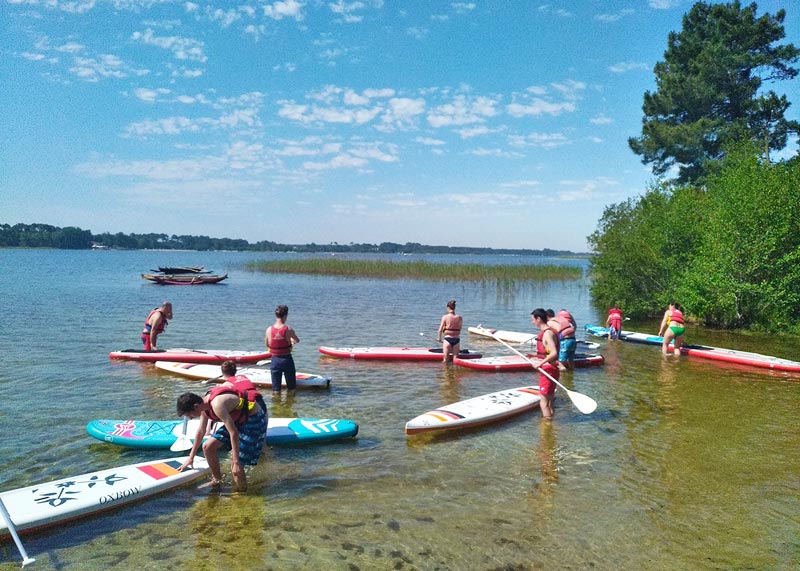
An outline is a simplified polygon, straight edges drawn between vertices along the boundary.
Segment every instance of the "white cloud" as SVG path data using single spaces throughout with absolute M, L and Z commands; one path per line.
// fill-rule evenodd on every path
M 446 145 L 445 141 L 428 137 L 418 137 L 413 140 L 416 142 L 428 146 L 437 146 Z
M 607 13 L 595 15 L 594 19 L 604 23 L 610 23 L 618 21 L 621 19 L 634 13 L 634 9 L 622 9 L 617 12 L 613 13 Z
M 590 119 L 590 123 L 597 125 L 609 125 L 614 123 L 614 120 L 607 116 L 602 113 Z
M 263 12 L 266 17 L 276 20 L 280 20 L 284 18 L 292 18 L 297 21 L 302 21 L 304 18 L 302 11 L 304 4 L 295 0 L 288 0 L 284 1 L 278 1 L 273 4 L 264 6 Z
M 122 79 L 134 75 L 144 75 L 148 73 L 146 70 L 135 70 L 126 65 L 119 57 L 109 54 L 102 54 L 95 58 L 89 57 L 75 57 L 69 71 L 83 81 L 92 82 L 97 82 L 101 79 L 106 78 Z
M 622 62 L 615 64 L 611 65 L 608 69 L 613 73 L 624 73 L 628 71 L 636 70 L 640 70 L 649 71 L 650 67 L 646 63 L 626 62 Z
M 359 1 L 347 2 L 343 0 L 338 0 L 328 4 L 329 9 L 335 14 L 337 14 L 342 17 L 339 21 L 346 23 L 357 23 L 363 21 L 363 15 L 353 13 L 365 8 L 365 4 Z
M 517 118 L 530 115 L 535 116 L 546 114 L 555 116 L 565 112 L 574 112 L 576 108 L 573 102 L 567 102 L 553 103 L 540 98 L 534 98 L 526 104 L 516 103 L 512 103 L 507 106 L 507 110 L 509 114 Z
M 427 116 L 428 123 L 434 127 L 441 127 L 465 125 L 483 122 L 487 117 L 491 117 L 497 114 L 496 106 L 498 101 L 485 96 L 481 96 L 471 99 L 464 95 L 457 95 L 452 102 L 435 107 Z
M 205 64 L 207 57 L 204 53 L 204 43 L 194 39 L 175 36 L 156 36 L 151 28 L 147 28 L 144 33 L 138 32 L 134 32 L 131 37 L 132 40 L 137 41 L 171 51 L 177 59 L 182 60 L 198 61 Z
M 475 9 L 476 4 L 471 2 L 470 3 L 462 2 L 455 2 L 451 4 L 454 11 L 459 14 L 463 14 L 468 13 Z
M 421 40 L 425 38 L 430 31 L 426 28 L 416 26 L 414 27 L 410 27 L 406 29 L 406 34 L 413 38 L 417 40 Z
M 512 135 L 508 137 L 509 144 L 514 147 L 556 148 L 571 143 L 563 133 L 532 133 L 525 135 Z
M 155 102 L 159 95 L 165 95 L 170 93 L 170 89 L 161 88 L 155 89 L 137 88 L 133 90 L 134 96 L 143 101 L 150 102 Z

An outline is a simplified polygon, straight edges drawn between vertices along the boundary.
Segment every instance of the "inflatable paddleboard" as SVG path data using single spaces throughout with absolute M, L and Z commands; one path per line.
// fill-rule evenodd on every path
M 480 325 L 468 328 L 469 333 L 492 339 L 495 337 L 508 343 L 517 344 L 529 343 L 534 344 L 536 340 L 537 333 L 518 332 L 486 328 Z M 577 340 L 578 345 L 587 349 L 595 349 L 599 348 L 599 344 L 581 340 Z
M 214 379 L 220 383 L 226 381 L 222 376 L 220 365 L 161 361 L 156 361 L 155 365 L 158 369 L 195 379 L 202 380 Z M 257 386 L 271 388 L 271 375 L 268 369 L 249 367 L 237 368 L 237 375 L 242 375 L 246 377 Z M 331 378 L 313 374 L 296 372 L 296 384 L 298 388 L 329 388 Z M 282 387 L 286 387 L 285 377 L 282 381 Z
M 453 362 L 457 365 L 477 370 L 509 372 L 516 371 L 533 371 L 534 369 L 530 362 L 517 355 L 503 355 L 505 356 L 486 357 L 478 359 L 466 360 L 455 358 Z M 574 367 L 579 368 L 595 366 L 603 365 L 604 359 L 602 355 L 593 355 L 575 354 Z M 533 362 L 538 364 L 540 361 L 533 353 L 526 356 L 528 356 Z
M 122 446 L 143 449 L 169 449 L 183 433 L 183 419 L 158 421 L 136 420 L 119 420 L 99 419 L 88 422 L 86 432 L 98 440 Z M 265 443 L 272 446 L 284 446 L 323 443 L 356 436 L 359 428 L 357 422 L 342 419 L 292 418 L 275 418 L 269 417 Z M 188 423 L 186 434 L 192 441 L 201 419 L 191 419 Z
M 800 373 L 800 362 L 756 353 L 694 344 L 686 344 L 681 347 L 680 352 L 684 355 L 712 360 L 787 372 Z M 622 331 L 619 338 L 624 341 L 652 345 L 661 346 L 663 342 L 663 337 L 630 331 Z M 602 335 L 602 331 L 608 332 L 607 328 L 587 325 L 585 329 L 594 335 Z M 674 347 L 671 343 L 667 350 L 674 352 Z
M 272 354 L 267 351 L 232 351 L 217 349 L 198 349 L 174 348 L 165 350 L 149 351 L 138 349 L 129 349 L 114 351 L 109 354 L 110 359 L 154 362 L 159 360 L 168 361 L 220 364 L 228 359 L 238 363 L 253 363 L 270 358 Z
M 319 351 L 325 355 L 329 356 L 356 359 L 397 360 L 430 360 L 441 361 L 443 352 L 441 347 L 437 348 L 378 347 L 338 348 L 320 346 Z M 481 354 L 470 350 L 462 349 L 457 356 L 462 359 L 468 359 L 481 358 Z
M 496 392 L 457 402 L 425 413 L 407 422 L 405 426 L 405 433 L 409 435 L 433 431 L 441 431 L 474 427 L 500 421 L 533 409 L 540 405 L 540 394 L 537 386 L 526 386 Z
M 126 505 L 189 483 L 203 476 L 209 469 L 205 459 L 199 456 L 194 459 L 193 468 L 179 473 L 178 469 L 188 457 L 157 460 L 108 469 L 0 493 L 0 497 L 5 505 L 18 532 L 31 532 Z M 5 521 L 0 517 L 0 536 L 9 534 Z

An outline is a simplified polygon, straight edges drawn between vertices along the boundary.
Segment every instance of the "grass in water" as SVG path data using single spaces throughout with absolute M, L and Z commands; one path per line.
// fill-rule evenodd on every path
M 580 267 L 549 265 L 491 265 L 469 264 L 441 264 L 424 261 L 398 262 L 375 260 L 320 259 L 314 258 L 299 260 L 254 261 L 246 263 L 247 269 L 264 272 L 309 274 L 350 277 L 367 277 L 396 279 L 409 278 L 413 279 L 474 281 L 495 280 L 542 281 L 555 280 L 573 280 L 582 278 L 582 271 Z

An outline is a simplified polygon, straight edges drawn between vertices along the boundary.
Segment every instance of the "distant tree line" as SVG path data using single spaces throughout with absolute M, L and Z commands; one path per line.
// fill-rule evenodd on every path
M 74 227 L 61 228 L 45 224 L 0 224 L 0 247 L 50 248 L 65 249 L 89 249 L 96 245 L 116 249 L 153 249 L 172 250 L 286 252 L 311 253 L 397 253 L 452 254 L 517 254 L 547 256 L 577 256 L 573 252 L 566 250 L 501 249 L 448 246 L 429 246 L 417 243 L 401 244 L 386 242 L 380 244 L 358 243 L 340 244 L 336 242 L 325 244 L 312 243 L 303 245 L 283 244 L 271 241 L 260 241 L 252 244 L 245 239 L 216 238 L 186 235 L 109 233 L 94 234 L 90 231 Z

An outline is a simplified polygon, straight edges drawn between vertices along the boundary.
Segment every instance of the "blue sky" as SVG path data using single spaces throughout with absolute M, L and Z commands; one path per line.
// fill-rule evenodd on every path
M 594 231 L 605 206 L 643 193 L 654 177 L 627 146 L 627 137 L 640 135 L 643 92 L 654 89 L 653 65 L 662 58 L 669 31 L 677 31 L 692 2 L 679 0 L 598 1 L 325 1 L 1 0 L 0 80 L 2 139 L 0 146 L 0 222 L 69 225 L 100 232 L 191 234 L 293 243 L 408 242 L 447 245 L 587 250 L 586 236 Z M 787 8 L 785 41 L 800 45 L 800 8 L 775 0 L 759 2 L 759 14 Z M 789 118 L 800 119 L 799 79 L 776 86 L 794 102 Z

